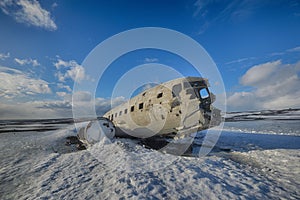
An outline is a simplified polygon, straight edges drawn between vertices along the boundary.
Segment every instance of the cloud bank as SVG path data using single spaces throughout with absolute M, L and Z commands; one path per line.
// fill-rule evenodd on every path
M 72 94 L 60 93 L 62 100 L 49 100 L 37 101 L 19 102 L 15 102 L 12 104 L 8 103 L 0 102 L 0 119 L 4 120 L 11 119 L 42 119 L 65 118 L 73 118 L 73 113 L 72 109 L 76 109 L 80 114 L 81 117 L 93 117 L 89 115 L 91 110 L 96 111 L 97 116 L 101 116 L 109 110 L 112 106 L 116 106 L 126 101 L 123 97 L 118 97 L 114 99 L 95 98 L 94 104 L 91 100 L 91 95 L 86 92 L 82 91 L 73 95 L 77 100 L 75 105 L 72 100 Z
M 0 119 L 38 119 L 61 118 L 73 118 L 73 108 L 80 112 L 80 117 L 92 117 L 91 113 L 96 111 L 97 116 L 101 116 L 113 106 L 115 106 L 125 102 L 125 98 L 119 97 L 112 99 L 96 98 L 92 99 L 92 94 L 86 91 L 79 91 L 73 94 L 70 87 L 59 84 L 60 88 L 66 91 L 56 91 L 56 99 L 47 99 L 45 95 L 53 93 L 49 86 L 51 84 L 46 81 L 41 79 L 31 77 L 31 76 L 13 68 L 4 67 L 0 66 L 0 114 L 1 112 Z
M 273 62 L 269 62 L 254 66 L 247 71 L 240 79 L 240 84 L 246 87 L 250 87 L 250 90 L 246 92 L 235 92 L 227 99 L 227 103 L 229 110 L 250 110 L 271 109 L 294 108 L 300 108 L 300 86 L 299 88 L 300 82 L 299 76 L 300 72 L 300 61 L 295 64 L 284 64 L 279 60 Z
M 30 76 L 18 70 L 13 69 L 5 67 L 0 67 L 0 97 L 6 99 L 19 98 L 31 96 L 40 94 L 44 94 L 51 93 L 51 89 L 49 87 L 49 83 L 43 80 L 30 77 Z

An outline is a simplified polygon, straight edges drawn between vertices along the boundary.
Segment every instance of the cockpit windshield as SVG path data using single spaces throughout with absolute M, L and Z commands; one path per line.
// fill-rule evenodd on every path
M 201 99 L 204 99 L 209 97 L 209 93 L 207 89 L 208 88 L 201 88 L 199 91 L 199 92 Z
M 191 82 L 185 82 L 184 85 L 185 90 L 186 88 L 187 94 L 191 94 L 190 99 L 198 98 L 203 99 L 209 98 L 210 97 L 208 89 L 205 82 L 203 81 L 195 81 Z

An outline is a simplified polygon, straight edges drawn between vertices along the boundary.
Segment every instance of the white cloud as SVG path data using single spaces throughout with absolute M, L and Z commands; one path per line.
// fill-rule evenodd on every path
M 78 91 L 74 93 L 59 92 L 55 93 L 63 99 L 63 102 L 68 102 L 71 106 L 72 104 L 72 113 L 74 118 L 78 118 L 91 117 L 95 114 L 98 116 L 102 116 L 113 107 L 125 102 L 127 100 L 123 97 L 117 97 L 113 99 L 99 98 L 93 98 L 92 94 L 90 92 L 86 91 Z
M 146 58 L 145 57 L 144 62 L 149 63 L 156 62 L 160 61 L 156 58 Z
M 68 90 L 66 91 L 71 92 L 72 90 L 70 87 L 70 86 L 62 84 L 63 83 L 57 83 L 57 86 L 58 88 Z
M 142 88 L 142 91 L 148 90 L 149 89 L 157 85 L 153 83 L 147 83 L 149 84 L 145 84 Z
M 289 52 L 300 52 L 300 46 L 290 49 L 286 50 Z
M 9 52 L 5 54 L 4 53 L 0 53 L 0 60 L 4 60 L 10 57 L 10 53 Z
M 14 59 L 15 61 L 16 62 L 20 65 L 31 65 L 35 67 L 40 65 L 40 63 L 35 59 L 30 59 L 32 58 L 28 59 L 20 59 L 16 58 Z
M 73 113 L 75 118 L 90 117 L 90 115 L 95 113 L 95 111 L 98 116 L 101 116 L 111 109 L 111 108 L 121 104 L 125 102 L 125 98 L 123 97 L 117 97 L 113 99 L 98 98 L 92 99 L 92 94 L 86 91 L 76 91 L 78 92 L 72 94 L 72 96 L 67 96 L 65 100 L 72 101 L 73 111 L 75 112 Z
M 272 62 L 269 62 L 254 66 L 247 71 L 241 78 L 240 81 L 242 85 L 252 88 L 249 92 L 236 92 L 227 98 L 227 103 L 230 110 L 247 110 L 270 109 L 293 108 L 300 107 L 300 86 L 300 80 L 299 76 L 300 72 L 300 62 L 293 64 L 283 64 L 280 60 Z
M 0 67 L 0 97 L 3 98 L 7 99 L 24 97 L 30 95 L 44 94 L 51 93 L 51 89 L 49 87 L 48 82 L 44 81 L 44 80 L 32 78 L 18 70 L 12 69 L 5 67 Z
M 227 110 L 252 110 L 257 109 L 257 104 L 256 106 L 257 101 L 254 94 L 251 92 L 237 92 L 227 98 L 227 105 L 229 109 Z
M 84 91 L 79 91 L 72 94 L 74 95 L 72 97 L 73 101 L 82 102 L 90 102 L 92 100 L 92 96 L 90 92 Z
M 254 66 L 247 71 L 245 75 L 244 74 L 240 80 L 240 82 L 244 85 L 258 85 L 262 82 L 265 82 L 267 77 L 268 78 L 271 77 L 276 71 L 279 65 L 281 65 L 281 62 L 279 61 L 275 61 L 277 62 L 270 62 L 259 65 Z
M 54 65 L 58 70 L 62 70 L 56 74 L 59 80 L 59 81 L 63 82 L 67 79 L 71 79 L 75 82 L 80 82 L 83 80 L 87 80 L 89 79 L 87 75 L 85 73 L 85 69 L 75 61 L 74 60 L 66 61 L 59 59 L 58 60 L 58 61 L 54 63 Z
M 113 99 L 97 98 L 93 98 L 92 94 L 90 92 L 86 91 L 78 91 L 73 93 L 61 92 L 56 92 L 56 95 L 62 99 L 62 102 L 68 102 L 68 104 L 72 105 L 72 117 L 76 118 L 93 117 L 96 111 L 96 116 L 101 116 L 112 108 L 125 102 L 127 100 L 123 97 L 117 97 Z
M 68 94 L 65 92 L 56 92 L 57 96 L 62 97 L 64 97 Z
M 40 4 L 37 0 L 3 0 L 5 1 L 0 1 L 0 7 L 3 12 L 8 15 L 12 16 L 17 22 L 38 27 L 44 28 L 44 29 L 52 31 L 57 29 L 57 26 L 51 17 L 51 16 L 50 12 L 42 8 Z
M 117 106 L 127 101 L 125 99 L 124 97 L 117 97 L 113 99 L 96 98 L 95 101 L 95 106 L 96 112 L 98 115 L 102 115 L 106 113 L 108 111 L 113 107 Z

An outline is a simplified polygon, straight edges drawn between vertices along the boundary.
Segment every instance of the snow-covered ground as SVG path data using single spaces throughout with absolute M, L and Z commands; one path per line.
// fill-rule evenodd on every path
M 39 130 L 13 132 L 14 126 L 6 127 L 9 132 L 5 132 L 5 123 L 1 123 L 0 144 L 0 199 L 300 199 L 300 139 L 299 132 L 300 120 L 269 120 L 251 121 L 226 122 L 225 127 L 215 147 L 209 155 L 204 157 L 196 157 L 202 141 L 205 136 L 205 132 L 200 133 L 196 136 L 193 147 L 191 157 L 170 155 L 146 148 L 129 139 L 117 139 L 113 141 L 103 141 L 82 151 L 78 151 L 72 146 L 65 146 L 66 137 L 77 135 L 73 125 L 68 123 L 52 124 L 54 130 L 40 131 L 44 125 L 39 124 Z M 33 127 L 36 122 L 32 122 L 29 126 Z
M 284 110 L 267 110 L 263 111 L 243 112 L 239 112 L 227 113 L 225 118 L 226 122 L 223 130 L 235 132 L 260 133 L 270 134 L 293 135 L 300 136 L 300 109 L 286 109 Z

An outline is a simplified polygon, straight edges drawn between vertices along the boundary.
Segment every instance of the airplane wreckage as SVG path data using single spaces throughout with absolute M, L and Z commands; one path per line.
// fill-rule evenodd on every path
M 155 86 L 142 92 L 121 105 L 113 108 L 106 113 L 102 117 L 88 123 L 79 129 L 77 136 L 80 141 L 87 145 L 93 144 L 99 141 L 104 137 L 112 138 L 117 137 L 121 137 L 142 139 L 153 138 L 158 140 L 162 138 L 175 140 L 179 138 L 183 138 L 196 132 L 217 126 L 221 123 L 221 117 L 220 110 L 211 105 L 215 100 L 215 95 L 208 90 L 209 84 L 207 79 L 199 77 L 186 77 L 172 80 Z

